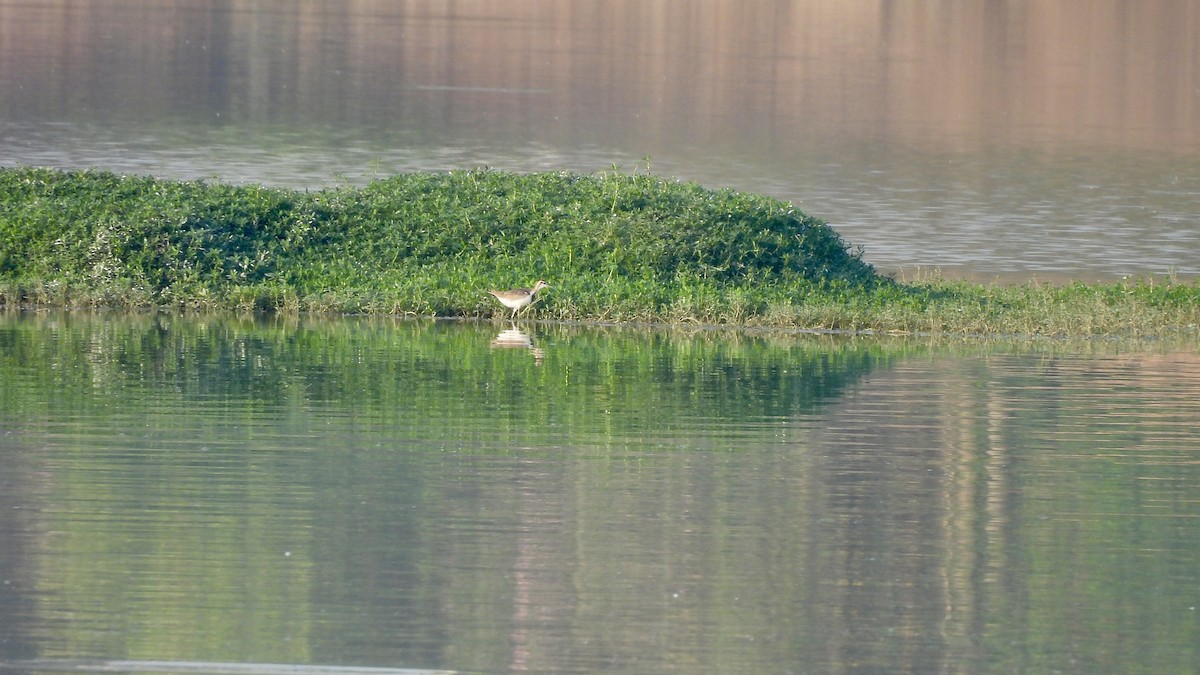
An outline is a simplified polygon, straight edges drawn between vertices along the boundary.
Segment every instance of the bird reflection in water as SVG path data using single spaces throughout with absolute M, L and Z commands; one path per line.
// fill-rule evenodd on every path
M 489 343 L 492 348 L 519 349 L 528 349 L 535 359 L 535 363 L 540 364 L 545 356 L 545 351 L 539 347 L 535 346 L 531 335 L 519 329 L 514 323 L 509 329 L 503 330 Z

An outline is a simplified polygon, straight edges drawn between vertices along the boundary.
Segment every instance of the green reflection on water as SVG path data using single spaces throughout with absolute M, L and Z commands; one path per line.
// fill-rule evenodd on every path
M 481 458 L 500 456 L 608 459 L 689 448 L 688 438 L 705 436 L 699 447 L 739 452 L 738 433 L 706 435 L 695 430 L 712 420 L 766 420 L 810 411 L 889 355 L 846 339 L 774 339 L 551 327 L 536 331 L 537 350 L 493 348 L 497 327 L 491 325 L 351 320 L 299 322 L 145 316 L 119 317 L 61 314 L 43 318 L 5 316 L 0 331 L 6 457 L 20 455 L 26 472 L 14 481 L 13 506 L 31 507 L 38 515 L 5 528 L 29 539 L 12 560 L 23 591 L 37 598 L 6 622 L 10 655 L 210 658 L 216 654 L 255 661 L 309 662 L 319 654 L 355 662 L 345 645 L 338 622 L 361 611 L 350 627 L 367 663 L 382 655 L 402 663 L 442 663 L 472 631 L 453 630 L 477 611 L 485 624 L 511 580 L 445 574 L 447 559 L 485 570 L 511 553 L 520 495 L 477 479 Z M 481 666 L 506 662 L 507 639 L 488 630 L 464 649 Z M 461 551 L 437 535 L 448 522 L 480 536 L 480 545 Z M 400 621 L 408 635 L 388 635 Z M 467 582 L 497 587 L 455 589 Z
M 1198 660 L 1199 463 L 1190 431 L 1200 424 L 1200 368 L 1194 354 L 1034 352 L 1008 345 L 945 346 L 828 336 L 596 328 L 382 320 L 262 320 L 58 314 L 0 319 L 0 658 L 118 658 L 568 671 L 991 670 L 1186 670 Z
M 699 419 L 769 418 L 806 412 L 876 366 L 904 351 L 846 338 L 742 335 L 697 331 L 691 334 L 619 329 L 595 330 L 559 326 L 530 329 L 538 350 L 494 349 L 497 325 L 463 323 L 356 320 L 290 322 L 187 319 L 152 316 L 120 319 L 63 315 L 42 321 L 7 321 L 3 347 L 8 368 L 18 368 L 27 386 L 59 393 L 47 399 L 21 398 L 21 408 L 52 423 L 78 407 L 119 421 L 160 412 L 176 415 L 178 405 L 225 408 L 221 425 L 245 415 L 247 424 L 261 415 L 280 417 L 320 410 L 339 418 L 353 418 L 357 426 L 414 424 L 414 438 L 457 439 L 459 429 L 485 421 L 488 440 L 517 438 L 547 426 L 567 429 L 576 440 L 619 437 L 633 430 L 662 429 L 665 409 Z M 614 413 L 621 413 L 621 428 L 614 431 L 609 423 Z M 132 397 L 113 409 L 111 396 Z

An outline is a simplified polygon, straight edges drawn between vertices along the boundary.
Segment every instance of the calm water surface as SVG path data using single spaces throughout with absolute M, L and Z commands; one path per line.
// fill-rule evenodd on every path
M 5 314 L 0 322 L 0 662 L 46 673 L 65 660 L 161 662 L 155 672 L 178 672 L 193 663 L 313 664 L 497 672 L 1196 672 L 1200 659 L 1200 356 L 1193 345 L 938 343 L 829 336 L 378 320 L 284 320 Z
M 406 171 L 477 167 L 595 172 L 618 166 L 772 194 L 827 220 L 886 272 L 936 266 L 953 275 L 981 277 L 1107 279 L 1155 274 L 1200 275 L 1197 204 L 1200 200 L 1200 0 L 1018 2 L 973 0 L 896 3 L 861 0 L 830 2 L 697 3 L 690 0 L 537 0 L 426 2 L 367 0 L 282 3 L 265 0 L 95 0 L 81 4 L 0 0 L 0 163 L 99 168 L 164 176 L 317 187 Z
M 826 336 L 373 320 L 306 321 L 11 314 L 0 316 L 0 671 L 49 672 L 72 665 L 122 672 L 249 672 L 221 664 L 297 664 L 499 672 L 1200 672 L 1200 356 L 1195 345 L 939 343 Z M 0 0 L 0 165 L 29 164 L 315 188 L 407 171 L 489 166 L 511 170 L 642 170 L 779 196 L 830 222 L 885 272 L 937 266 L 956 276 L 1090 278 L 1170 273 L 1200 277 L 1200 0 L 1024 3 L 974 0 L 729 3 L 622 0 L 484 2 L 105 0 L 74 4 Z

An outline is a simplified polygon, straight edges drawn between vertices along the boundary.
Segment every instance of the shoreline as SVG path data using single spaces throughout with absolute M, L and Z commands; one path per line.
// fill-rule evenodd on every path
M 0 307 L 99 308 L 505 319 L 510 312 L 485 293 L 487 289 L 525 286 L 542 277 L 551 285 L 520 317 L 539 320 L 778 329 L 857 334 L 1065 337 L 1135 337 L 1196 335 L 1200 326 L 1200 281 L 1152 277 L 1093 283 L 1050 283 L 1036 278 L 1017 284 L 952 280 L 919 268 L 898 278 L 879 274 L 827 224 L 778 199 L 730 190 L 712 190 L 647 174 L 553 172 L 514 174 L 488 170 L 403 174 L 356 187 L 307 191 L 21 167 L 0 169 Z

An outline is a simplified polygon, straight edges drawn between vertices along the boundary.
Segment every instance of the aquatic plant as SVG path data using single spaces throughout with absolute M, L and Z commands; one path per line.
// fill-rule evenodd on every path
M 590 175 L 555 172 L 519 174 L 487 170 L 403 174 L 359 186 L 309 191 L 22 167 L 0 169 L 0 305 L 98 306 L 499 317 L 509 314 L 486 293 L 487 289 L 526 286 L 541 277 L 552 286 L 527 314 L 544 319 L 679 322 L 912 332 L 1055 334 L 1148 333 L 1197 329 L 1200 287 L 1176 281 L 1062 286 L 980 286 L 931 277 L 904 284 L 880 275 L 828 225 L 787 203 L 765 196 L 616 171 Z
M 489 286 L 523 285 L 538 277 L 552 278 L 557 291 L 552 316 L 586 316 L 591 313 L 652 316 L 686 298 L 719 298 L 739 288 L 781 284 L 793 290 L 874 283 L 876 276 L 826 224 L 774 199 L 728 190 L 716 191 L 646 175 L 545 173 L 522 175 L 484 170 L 400 175 L 362 187 L 306 192 L 202 182 L 182 182 L 90 171 L 64 172 L 42 169 L 10 169 L 0 172 L 0 276 L 23 286 L 35 302 L 60 298 L 87 304 L 118 302 L 187 306 L 233 306 L 458 315 L 492 314 L 494 308 L 483 292 Z

